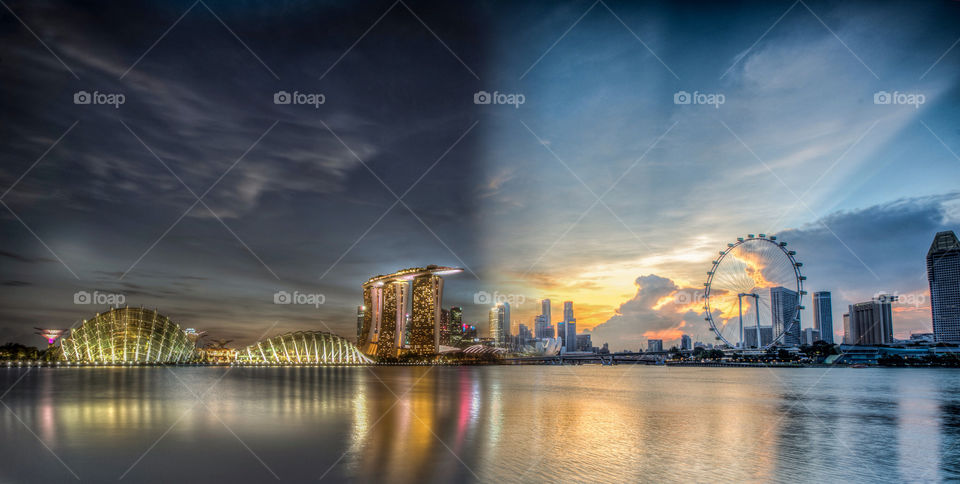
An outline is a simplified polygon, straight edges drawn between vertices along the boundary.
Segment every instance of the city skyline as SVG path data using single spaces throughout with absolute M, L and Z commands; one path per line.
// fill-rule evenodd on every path
M 480 36 L 477 25 L 496 23 L 509 32 L 518 20 L 478 10 L 465 17 L 448 6 L 416 11 L 443 43 L 403 9 L 391 10 L 342 63 L 336 60 L 383 10 L 371 6 L 324 16 L 337 45 L 302 43 L 293 38 L 318 27 L 282 19 L 287 36 L 267 39 L 236 6 L 212 7 L 257 56 L 250 55 L 205 9 L 192 12 L 138 63 L 159 33 L 115 20 L 110 9 L 97 19 L 35 4 L 22 13 L 49 42 L 54 57 L 14 22 L 5 34 L 6 83 L 28 94 L 0 99 L 3 111 L 21 121 L 3 130 L 3 234 L 0 339 L 28 341 L 35 326 L 66 327 L 106 306 L 74 305 L 77 292 L 122 294 L 134 306 L 152 307 L 226 338 L 252 342 L 275 321 L 286 331 L 307 328 L 354 335 L 355 280 L 372 273 L 429 262 L 465 268 L 465 274 L 445 287 L 448 303 L 464 308 L 464 320 L 483 325 L 488 307 L 474 302 L 476 291 L 524 296 L 525 304 L 512 303 L 512 319 L 532 326 L 539 299 L 578 302 L 578 325 L 615 349 L 640 348 L 648 338 L 709 337 L 704 326 L 661 298 L 695 293 L 712 253 L 737 234 L 765 231 L 790 241 L 807 265 L 812 290 L 832 291 L 834 306 L 842 308 L 880 293 L 901 294 L 895 336 L 929 331 L 930 303 L 922 262 L 932 234 L 960 226 L 960 194 L 952 182 L 960 139 L 951 127 L 960 61 L 949 53 L 953 33 L 938 8 L 878 7 L 868 18 L 847 17 L 842 7 L 812 6 L 829 30 L 805 9 L 791 9 L 755 47 L 752 26 L 770 24 L 785 12 L 774 4 L 734 11 L 704 5 L 705 14 L 744 31 L 715 42 L 671 8 L 618 5 L 592 10 L 549 53 L 543 54 L 588 6 L 563 5 L 525 29 L 533 39 Z M 322 107 L 276 104 L 274 93 L 312 92 L 313 86 L 327 97 Z M 124 93 L 126 103 L 118 107 L 74 104 L 79 91 Z M 516 107 L 474 104 L 474 92 L 524 93 L 525 103 Z M 375 96 L 355 90 L 353 80 L 386 71 L 404 83 L 377 86 Z M 273 305 L 276 291 L 323 294 L 321 305 Z M 677 104 L 675 93 L 723 93 L 723 105 Z M 923 104 L 874 103 L 882 92 L 923 93 Z M 430 63 L 402 62 L 382 49 L 396 38 L 395 52 L 435 54 Z M 897 23 L 886 38 L 864 39 L 865 22 Z M 176 19 L 184 9 L 152 3 L 148 17 Z M 598 121 L 587 126 L 563 114 L 576 111 Z M 227 66 L 209 67 L 211 56 L 237 60 Z M 809 304 L 800 317 L 806 328 L 814 321 Z M 819 85 L 816 91 L 790 90 L 794 83 Z M 475 48 L 478 35 L 498 60 Z M 648 50 L 630 34 L 643 29 Z M 842 311 L 836 310 L 833 325 L 838 338 Z M 597 48 L 608 52 L 603 62 L 590 55 Z M 682 47 L 712 54 L 691 57 Z

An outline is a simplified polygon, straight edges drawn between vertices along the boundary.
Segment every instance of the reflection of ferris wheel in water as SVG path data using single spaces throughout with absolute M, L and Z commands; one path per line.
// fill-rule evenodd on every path
M 728 244 L 726 249 L 719 252 L 719 257 L 713 261 L 704 290 L 704 307 L 706 319 L 719 342 L 733 348 L 767 348 L 776 344 L 797 347 L 800 343 L 800 314 L 802 298 L 806 293 L 803 289 L 802 263 L 795 261 L 795 251 L 786 249 L 786 242 L 778 242 L 775 236 L 750 234 L 746 239 L 738 238 L 736 243 Z

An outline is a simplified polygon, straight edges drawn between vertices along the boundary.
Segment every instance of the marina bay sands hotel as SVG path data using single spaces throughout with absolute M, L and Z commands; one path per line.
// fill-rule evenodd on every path
M 391 274 L 372 277 L 362 285 L 364 303 L 358 316 L 358 347 L 367 354 L 379 357 L 397 357 L 403 349 L 402 344 L 408 313 L 411 327 L 408 344 L 405 350 L 415 354 L 434 354 L 439 351 L 443 282 L 443 275 L 458 273 L 463 269 L 430 265 L 422 268 L 409 268 Z

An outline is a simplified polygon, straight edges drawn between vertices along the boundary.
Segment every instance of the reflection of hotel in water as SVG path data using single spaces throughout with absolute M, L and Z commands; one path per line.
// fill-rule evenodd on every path
M 431 265 L 424 268 L 405 269 L 392 274 L 373 277 L 362 285 L 364 305 L 358 313 L 358 347 L 367 354 L 382 357 L 396 357 L 404 349 L 416 354 L 433 354 L 439 351 L 443 281 L 441 275 L 458 273 L 461 269 Z M 404 347 L 403 337 L 406 316 L 411 313 L 411 329 L 409 343 Z

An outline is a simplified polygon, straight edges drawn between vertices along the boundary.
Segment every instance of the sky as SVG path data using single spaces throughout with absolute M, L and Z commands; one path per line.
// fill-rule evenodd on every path
M 573 300 L 579 327 L 614 350 L 644 348 L 648 338 L 710 340 L 697 298 L 716 252 L 747 233 L 775 234 L 798 252 L 809 291 L 832 290 L 836 337 L 844 307 L 882 292 L 900 295 L 893 328 L 897 337 L 931 330 L 924 256 L 936 231 L 960 229 L 960 132 L 956 127 L 960 57 L 957 1 L 904 5 L 845 2 L 668 3 L 584 2 L 514 3 L 221 1 L 120 4 L 105 2 L 8 2 L 0 12 L 0 234 L 0 340 L 42 344 L 32 327 L 70 327 L 106 308 L 76 295 L 122 296 L 125 304 L 157 308 L 176 322 L 243 345 L 289 329 L 317 329 L 354 337 L 362 283 L 371 276 L 430 263 L 465 268 L 446 280 L 444 306 L 464 306 L 465 319 L 486 330 L 486 293 L 512 302 L 513 327 L 532 324 L 542 298 L 551 298 L 556 321 L 564 300 Z M 278 291 L 314 297 L 309 304 L 274 304 Z M 295 93 L 323 104 L 276 104 L 279 92 Z M 81 90 L 107 102 L 123 95 L 123 104 L 75 104 Z M 496 94 L 492 103 L 476 104 L 478 93 Z M 801 325 L 809 328 L 813 317 L 805 310 Z

